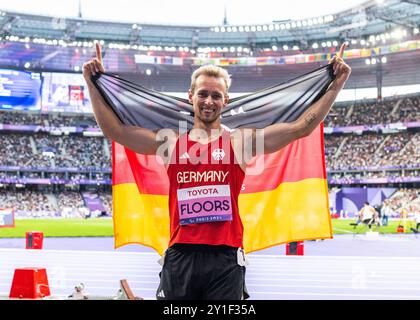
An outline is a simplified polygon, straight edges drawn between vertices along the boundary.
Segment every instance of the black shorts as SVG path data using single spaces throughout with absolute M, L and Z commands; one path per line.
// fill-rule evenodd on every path
M 365 224 L 370 224 L 373 220 L 373 218 L 368 218 L 370 219 L 364 219 L 362 222 Z
M 161 300 L 240 300 L 249 298 L 245 284 L 245 267 L 238 264 L 237 255 L 238 248 L 226 246 L 199 245 L 193 244 L 175 244 L 166 250 L 163 267 L 160 273 L 160 283 L 156 293 L 156 299 Z

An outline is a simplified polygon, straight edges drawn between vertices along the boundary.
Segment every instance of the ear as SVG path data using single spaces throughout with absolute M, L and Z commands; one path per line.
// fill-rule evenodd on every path
M 188 90 L 188 99 L 191 104 L 193 104 L 192 98 L 193 96 L 193 92 L 192 94 L 191 90 Z
M 229 95 L 226 93 L 224 96 L 224 105 L 227 105 L 229 102 Z

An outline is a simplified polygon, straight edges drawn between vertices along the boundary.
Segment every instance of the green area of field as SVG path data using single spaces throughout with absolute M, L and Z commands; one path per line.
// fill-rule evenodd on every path
M 364 233 L 369 230 L 367 226 L 360 224 L 355 228 L 349 224 L 353 223 L 357 220 L 339 219 L 332 219 L 333 233 L 336 234 L 345 234 L 360 233 Z M 380 227 L 372 226 L 372 231 L 376 231 L 382 234 L 386 234 L 397 233 L 397 227 L 400 223 L 400 220 L 393 220 L 388 222 L 388 226 L 382 226 Z M 406 233 L 412 233 L 409 227 L 415 227 L 415 223 L 408 221 L 406 223 Z
M 27 231 L 40 231 L 44 233 L 44 237 L 90 237 L 113 236 L 113 224 L 112 219 L 106 218 L 99 218 L 95 219 L 29 219 L 15 220 L 15 228 L 0 228 L 0 238 L 25 237 Z
M 96 219 L 33 219 L 15 220 L 15 228 L 0 228 L 0 238 L 4 238 L 25 237 L 26 231 L 40 231 L 44 233 L 44 237 L 100 237 L 102 236 L 113 237 L 113 224 L 112 219 L 106 218 L 98 218 Z M 333 219 L 332 222 L 334 234 L 341 234 L 364 233 L 369 229 L 366 226 L 360 225 L 355 229 L 349 224 L 356 220 L 349 220 Z M 372 226 L 372 231 L 378 231 L 381 233 L 396 233 L 397 226 L 400 221 L 390 221 L 388 226 L 377 228 Z M 409 228 L 413 226 L 408 221 L 407 226 L 407 232 L 411 233 Z

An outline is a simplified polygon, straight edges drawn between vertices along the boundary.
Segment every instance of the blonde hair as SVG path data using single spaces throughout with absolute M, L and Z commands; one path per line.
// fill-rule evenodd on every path
M 194 92 L 196 81 L 199 76 L 204 75 L 217 78 L 221 78 L 224 80 L 226 87 L 226 91 L 227 93 L 231 85 L 231 80 L 230 76 L 226 70 L 220 67 L 213 65 L 204 65 L 194 71 L 191 77 L 191 81 L 190 92 Z

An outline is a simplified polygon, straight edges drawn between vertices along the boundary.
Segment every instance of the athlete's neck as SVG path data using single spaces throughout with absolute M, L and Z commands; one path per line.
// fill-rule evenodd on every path
M 204 122 L 200 119 L 196 117 L 194 120 L 194 124 L 193 128 L 191 132 L 195 131 L 197 135 L 199 132 L 201 136 L 206 136 L 207 134 L 207 137 L 219 136 L 221 131 L 223 130 L 221 126 L 220 116 L 217 120 L 216 120 L 212 122 L 208 122 L 208 123 Z

